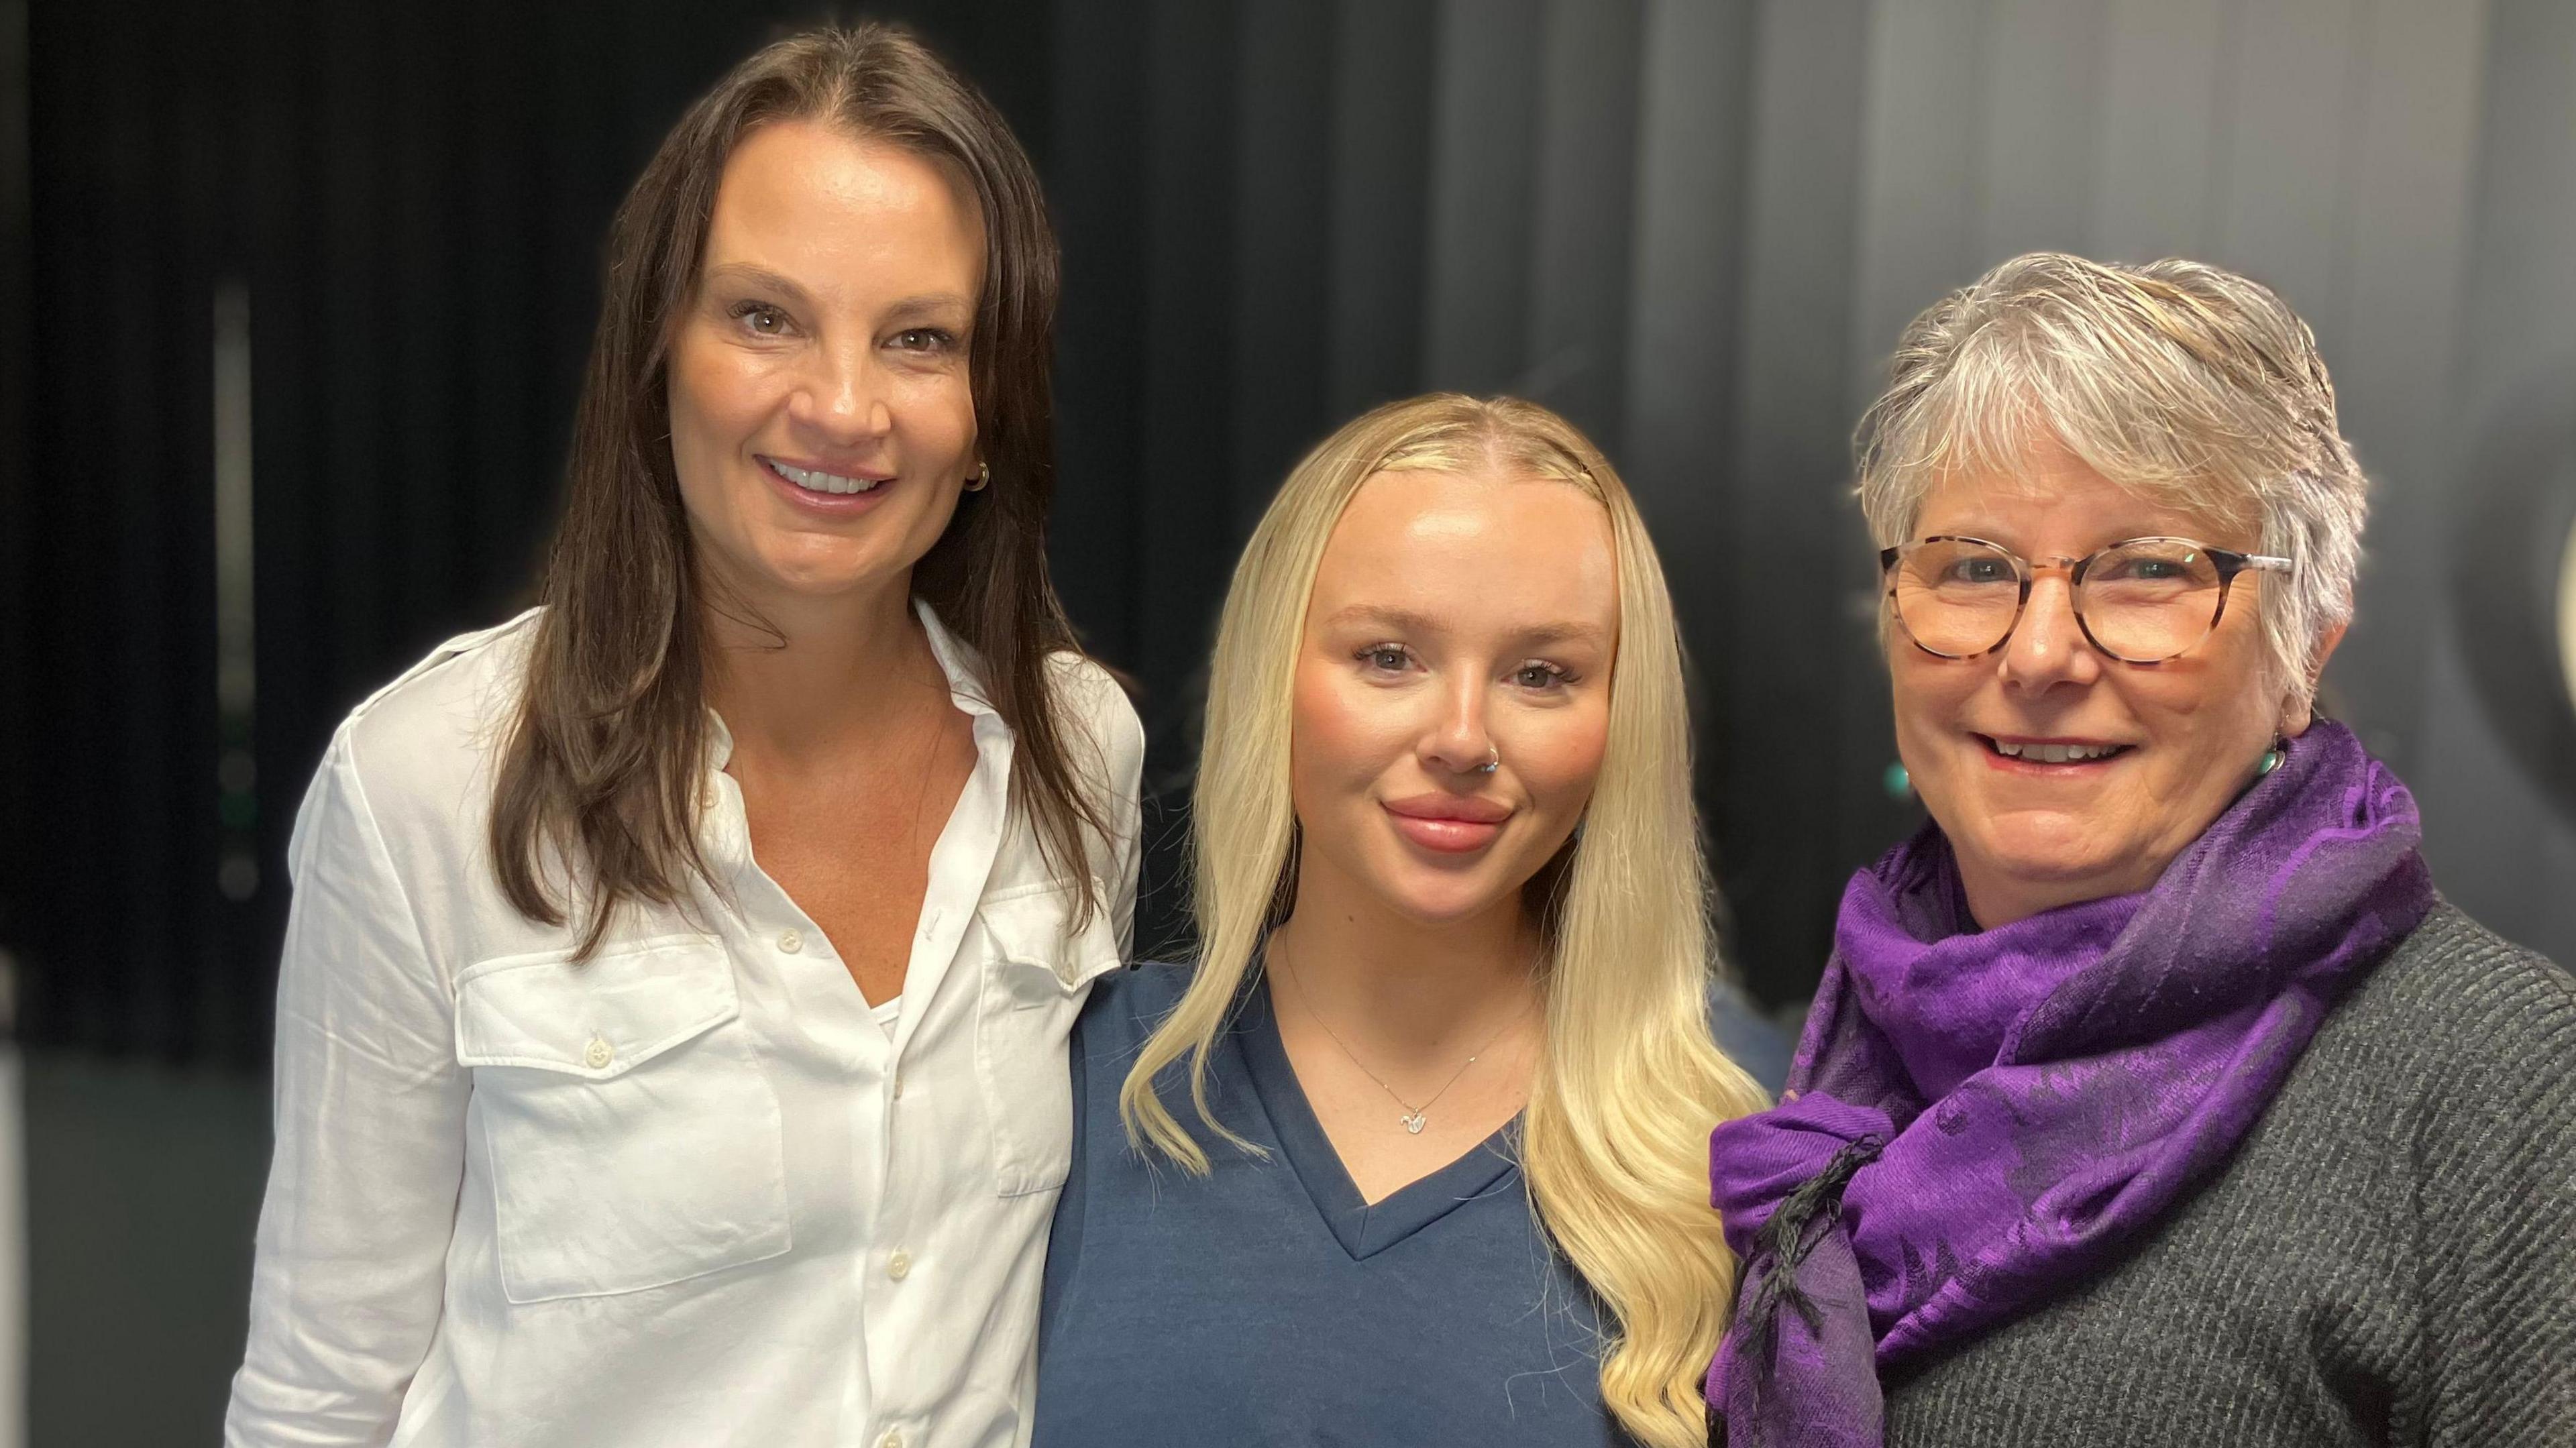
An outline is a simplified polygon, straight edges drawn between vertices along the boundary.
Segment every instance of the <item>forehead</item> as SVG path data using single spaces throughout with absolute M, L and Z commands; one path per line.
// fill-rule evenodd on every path
M 710 222 L 707 264 L 737 263 L 771 268 L 813 285 L 828 281 L 838 272 L 866 273 L 890 265 L 947 273 L 939 280 L 952 285 L 960 275 L 980 280 L 984 251 L 981 220 L 968 187 L 940 161 L 879 139 L 859 137 L 826 123 L 800 119 L 760 126 L 741 139 L 726 162 Z
M 1961 533 L 1986 538 L 2024 551 L 2078 554 L 2125 538 L 2160 535 L 2185 537 L 2220 546 L 2252 546 L 2244 520 L 2112 481 L 2050 436 L 2025 441 L 2011 466 L 1953 469 L 1936 477 L 1924 497 L 1913 528 L 1914 535 Z
M 1376 474 L 1362 484 L 1338 521 L 1325 547 L 1315 583 L 1315 616 L 1358 605 L 1376 605 L 1455 620 L 1461 627 L 1485 623 L 1506 627 L 1538 617 L 1615 627 L 1618 609 L 1615 548 L 1608 516 L 1602 504 L 1569 483 L 1486 474 L 1401 471 Z

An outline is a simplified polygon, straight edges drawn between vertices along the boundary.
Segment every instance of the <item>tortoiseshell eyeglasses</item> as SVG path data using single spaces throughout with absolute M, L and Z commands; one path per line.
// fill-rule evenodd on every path
M 1973 658 L 2002 648 L 2018 626 L 2038 573 L 2059 569 L 2067 571 L 2072 609 L 2086 640 L 2107 657 L 2138 665 L 2159 664 L 2189 651 L 2216 630 L 2236 576 L 2248 570 L 2288 573 L 2293 564 L 2286 558 L 2235 552 L 2176 537 L 2141 537 L 2112 544 L 2083 557 L 2027 560 L 1997 543 L 1961 535 L 1933 535 L 1880 552 L 1893 613 L 1911 641 L 1924 652 L 1945 658 Z

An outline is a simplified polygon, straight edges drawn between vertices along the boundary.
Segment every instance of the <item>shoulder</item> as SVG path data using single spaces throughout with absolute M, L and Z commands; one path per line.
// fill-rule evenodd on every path
M 1096 660 L 1073 650 L 1059 650 L 1047 656 L 1047 676 L 1058 716 L 1083 730 L 1102 752 L 1112 780 L 1126 778 L 1141 767 L 1145 741 L 1141 720 L 1124 687 L 1108 668 Z
M 358 820 L 391 851 L 399 865 L 427 869 L 435 859 L 459 866 L 478 852 L 496 756 L 524 691 L 524 668 L 538 613 L 534 609 L 500 626 L 450 638 L 356 706 L 336 730 L 298 819 L 290 860 L 302 857 L 301 841 L 344 813 Z
M 482 757 L 496 749 L 523 696 L 526 661 L 541 610 L 532 609 L 505 623 L 448 639 L 355 707 L 335 735 L 334 749 L 373 793 L 379 786 L 392 792 L 479 764 Z
M 1187 991 L 1195 972 L 1189 964 L 1150 961 L 1105 973 L 1095 980 L 1076 1029 L 1077 1044 L 1094 1060 L 1108 1053 L 1131 1052 L 1166 1018 Z
M 2419 1176 L 2427 1182 L 2478 1180 L 2528 1158 L 2545 1144 L 2553 1154 L 2576 1141 L 2576 977 L 2542 955 L 2506 942 L 2445 901 L 2437 906 L 2328 1019 L 2300 1067 L 2332 1075 L 2365 1100 L 2347 1104 L 2388 1112 L 2405 1137 Z
M 2576 977 L 2547 958 L 2502 939 L 2444 900 L 2432 911 L 2342 1004 L 2321 1034 L 2350 1039 L 2354 1044 L 2402 1051 L 2456 1081 L 2458 1071 L 2576 1080 Z

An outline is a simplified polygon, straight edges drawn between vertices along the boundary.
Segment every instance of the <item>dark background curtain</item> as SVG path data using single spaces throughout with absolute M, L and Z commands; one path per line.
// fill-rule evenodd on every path
M 1917 818 L 1886 778 L 1893 756 L 1870 629 L 1873 564 L 1846 492 L 1848 430 L 1905 318 L 2008 253 L 2048 245 L 2119 257 L 2198 253 L 2272 280 L 2317 325 L 2378 494 L 2359 624 L 2330 678 L 2330 699 L 2419 789 L 2445 888 L 2507 934 L 2576 957 L 2576 738 L 2541 608 L 2576 494 L 2567 439 L 2576 317 L 2576 12 L 2547 0 L 1953 0 L 1873 6 L 1849 0 L 917 0 L 871 10 L 912 20 L 989 90 L 1042 163 L 1064 240 L 1057 577 L 1090 646 L 1140 680 L 1161 809 L 1146 938 L 1167 935 L 1202 659 L 1232 554 L 1288 464 L 1335 423 L 1369 404 L 1437 386 L 1536 396 L 1585 425 L 1626 468 L 1667 558 L 1697 669 L 1700 772 L 1733 959 L 1766 1002 L 1794 1004 L 1814 981 L 1840 882 Z M 338 718 L 438 640 L 518 608 L 552 510 L 606 215 L 678 110 L 735 59 L 812 7 L 643 0 L 405 5 L 246 0 L 38 4 L 15 11 L 0 280 L 0 943 L 16 960 L 32 1039 L 255 1066 L 265 1054 L 286 835 L 307 774 Z M 222 525 L 222 380 L 248 368 L 249 540 Z M 246 595 L 251 654 L 218 636 Z

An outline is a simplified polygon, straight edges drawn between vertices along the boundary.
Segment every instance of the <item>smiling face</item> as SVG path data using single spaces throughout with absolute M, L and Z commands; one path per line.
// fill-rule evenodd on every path
M 982 227 L 968 193 L 929 158 L 812 121 L 765 125 L 744 138 L 728 160 L 716 200 L 695 297 L 675 326 L 669 366 L 671 441 L 679 488 L 702 559 L 719 579 L 758 606 L 906 591 L 911 568 L 941 536 L 978 458 L 968 359 L 985 255 Z
M 1520 906 L 1520 889 L 1566 842 L 1590 797 L 1608 737 L 1610 676 L 1619 623 L 1615 550 L 1606 509 L 1573 486 L 1556 482 L 1411 471 L 1378 474 L 1362 484 L 1331 533 L 1316 574 L 1295 674 L 1291 783 L 1301 831 L 1299 901 L 1368 899 L 1418 924 L 1445 924 Z
M 2091 648 L 2078 628 L 2064 569 L 2038 573 L 2019 623 L 2001 650 L 1966 660 L 1933 657 L 1890 629 L 1889 656 L 1899 751 L 1914 786 L 1954 847 L 1972 911 L 1987 929 L 2063 904 L 2145 889 L 2248 785 L 2274 735 L 2301 732 L 2309 717 L 2267 687 L 2259 612 L 2263 575 L 2239 574 L 2217 629 L 2188 653 L 2152 667 L 2117 663 Z M 2130 537 L 2177 536 L 2237 551 L 2259 551 L 2248 527 L 2156 505 L 2105 480 L 2050 439 L 2031 445 L 2020 476 L 1945 478 L 1926 498 L 1912 535 L 1959 534 L 1997 542 L 2028 559 L 2079 557 Z

